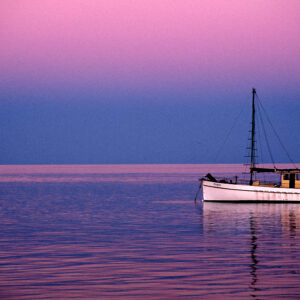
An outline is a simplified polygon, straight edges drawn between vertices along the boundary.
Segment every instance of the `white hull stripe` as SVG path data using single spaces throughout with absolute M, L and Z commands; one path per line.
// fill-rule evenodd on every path
M 262 192 L 259 190 L 252 190 L 242 189 L 238 188 L 240 189 L 235 189 L 224 187 L 209 186 L 209 188 L 221 189 L 226 190 L 237 191 L 254 192 Z M 270 193 L 272 194 L 277 192 L 275 191 L 262 191 L 265 193 Z M 278 190 L 277 193 L 286 194 L 287 194 L 287 192 L 281 192 L 282 191 Z M 288 192 L 289 195 L 290 194 L 298 194 L 300 193 L 294 192 Z M 208 186 L 206 185 L 204 184 L 204 186 Z M 279 189 L 281 188 L 277 188 Z

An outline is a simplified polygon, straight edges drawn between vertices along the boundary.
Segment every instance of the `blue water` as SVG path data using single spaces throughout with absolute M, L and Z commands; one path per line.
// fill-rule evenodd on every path
M 120 298 L 139 299 L 143 298 L 156 299 L 198 299 L 202 297 L 206 299 L 300 299 L 300 204 L 220 204 L 193 202 L 198 187 L 197 178 L 205 173 L 207 166 L 155 166 L 144 169 L 140 166 L 117 167 L 46 167 L 26 167 L 0 168 L 0 299 L 113 299 Z M 215 173 L 221 174 L 225 170 L 216 168 Z

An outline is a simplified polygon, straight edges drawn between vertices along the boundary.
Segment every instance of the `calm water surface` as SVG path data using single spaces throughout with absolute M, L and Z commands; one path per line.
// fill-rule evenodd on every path
M 176 165 L 169 166 L 0 166 L 0 299 L 97 299 L 120 298 L 139 299 L 143 298 L 170 299 L 202 298 L 209 299 L 300 299 L 300 204 L 232 204 L 194 203 L 194 197 L 197 190 L 197 178 L 213 168 L 215 174 L 229 173 L 240 168 L 235 166 Z

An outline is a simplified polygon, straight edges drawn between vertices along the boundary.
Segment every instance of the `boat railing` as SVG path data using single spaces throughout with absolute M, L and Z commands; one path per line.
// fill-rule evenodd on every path
M 240 178 L 237 176 L 214 176 L 214 177 L 216 180 L 216 182 L 223 183 L 238 184 L 249 185 L 249 179 L 245 178 Z M 281 184 L 280 180 L 276 179 L 273 180 L 271 179 L 258 178 L 253 181 L 253 185 L 266 186 L 272 186 L 279 187 Z

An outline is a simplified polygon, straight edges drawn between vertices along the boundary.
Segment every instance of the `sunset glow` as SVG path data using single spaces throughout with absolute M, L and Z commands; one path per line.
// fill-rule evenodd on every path
M 108 92 L 116 89 L 143 90 L 150 88 L 155 90 L 188 89 L 212 89 L 216 86 L 221 88 L 227 85 L 241 85 L 248 88 L 249 84 L 258 84 L 271 85 L 286 84 L 290 87 L 298 81 L 300 65 L 298 57 L 300 50 L 299 34 L 300 23 L 298 13 L 300 9 L 300 1 L 241 1 L 237 0 L 223 1 L 187 1 L 175 0 L 158 1 L 79 0 L 51 1 L 28 0 L 30 1 L 1 1 L 1 8 L 1 51 L 0 62 L 2 67 L 0 73 L 2 83 L 10 87 L 27 88 L 30 84 L 33 88 L 66 90 L 74 88 L 81 92 L 90 89 Z
M 0 137 L 2 144 L 0 163 L 76 164 L 105 163 L 121 164 L 144 163 L 241 163 L 244 156 L 250 119 L 249 110 L 252 87 L 256 89 L 273 119 L 279 120 L 279 131 L 296 162 L 300 160 L 297 150 L 300 146 L 298 136 L 299 128 L 300 28 L 300 2 L 296 0 L 254 0 L 250 1 L 234 0 L 66 0 L 3 0 L 0 4 L 0 111 L 1 128 Z M 244 113 L 231 142 L 227 144 L 226 156 L 216 161 L 214 157 L 228 130 L 244 105 Z M 275 160 L 284 163 L 290 162 L 279 153 Z

